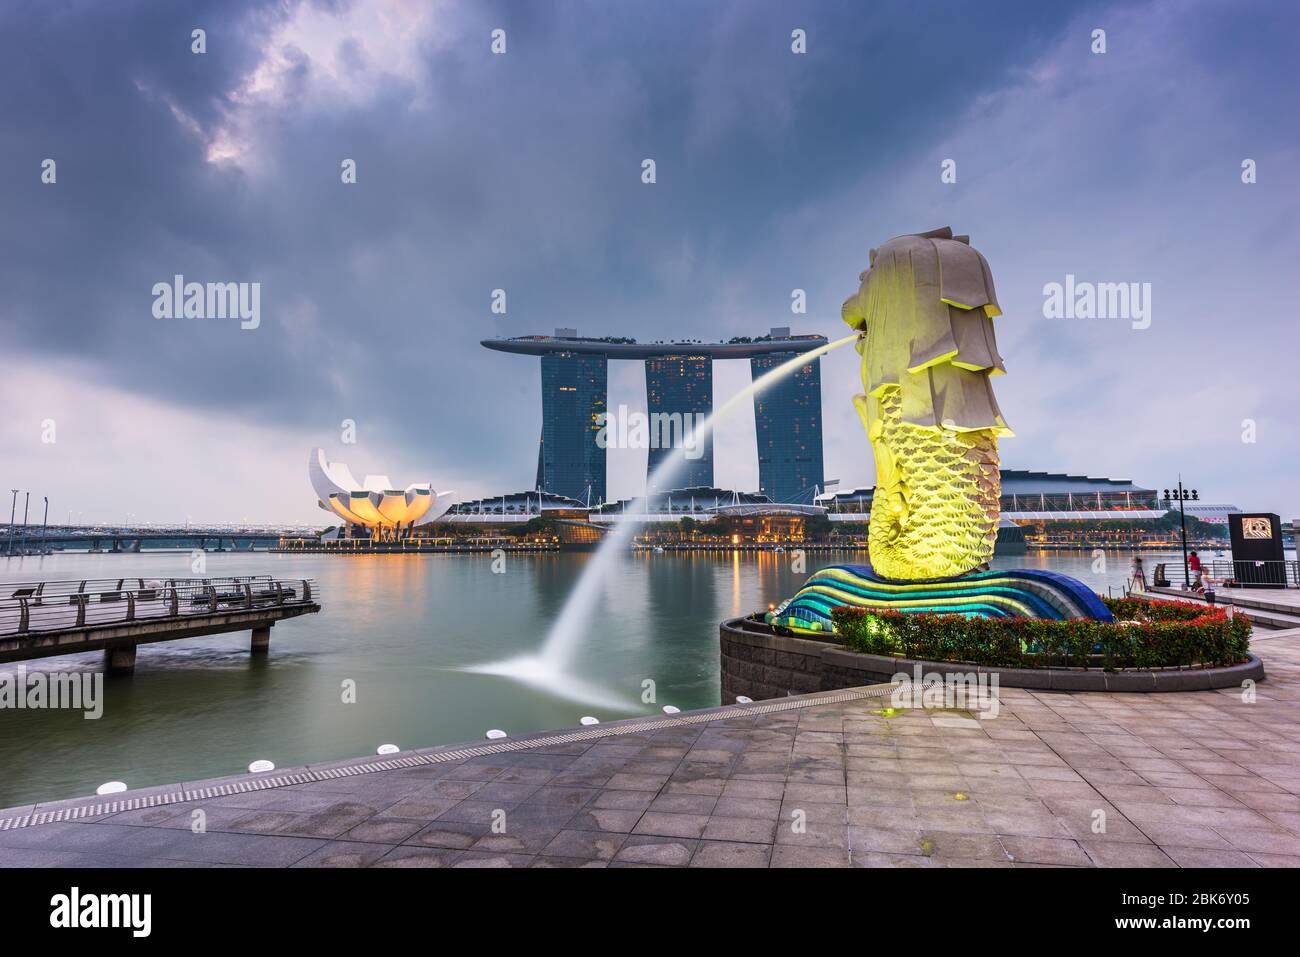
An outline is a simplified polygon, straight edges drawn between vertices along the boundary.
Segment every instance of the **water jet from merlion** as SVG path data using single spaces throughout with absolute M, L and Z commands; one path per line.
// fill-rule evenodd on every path
M 626 695 L 586 684 L 574 672 L 577 656 L 590 630 L 591 618 L 600 596 L 600 588 L 618 557 L 629 545 L 636 528 L 634 521 L 616 522 L 585 567 L 537 654 L 466 668 L 470 671 L 508 676 L 572 699 L 631 710 L 643 710 L 629 688 Z M 705 442 L 717 422 L 753 396 L 825 354 L 857 340 L 859 334 L 855 333 L 796 356 L 771 370 L 732 396 L 703 421 L 693 434 L 693 443 Z M 678 447 L 647 478 L 647 488 L 670 488 L 674 475 L 685 463 L 684 449 Z M 629 510 L 635 513 L 645 500 L 643 495 Z

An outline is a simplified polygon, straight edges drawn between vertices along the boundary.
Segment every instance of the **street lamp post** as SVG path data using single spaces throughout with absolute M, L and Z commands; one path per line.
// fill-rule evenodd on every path
M 46 543 L 49 503 L 48 496 L 44 496 L 44 514 L 42 526 L 41 547 L 41 553 L 45 555 Z
M 30 498 L 30 491 L 25 493 L 25 501 L 24 516 L 21 548 L 25 553 L 27 546 L 27 534 L 28 518 Z
M 12 556 L 13 552 L 14 524 L 16 512 L 16 497 L 19 490 L 11 490 L 13 494 L 11 508 L 11 519 L 9 525 L 9 536 L 6 550 L 6 554 Z
M 1179 503 L 1180 511 L 1181 541 L 1184 571 L 1184 589 L 1190 588 L 1190 581 L 1185 513 L 1185 502 L 1190 499 L 1194 501 L 1198 500 L 1198 491 L 1194 489 L 1189 490 L 1184 488 L 1180 477 L 1177 484 L 1176 493 L 1171 497 Z M 1165 489 L 1163 499 L 1168 509 L 1171 499 L 1170 489 Z

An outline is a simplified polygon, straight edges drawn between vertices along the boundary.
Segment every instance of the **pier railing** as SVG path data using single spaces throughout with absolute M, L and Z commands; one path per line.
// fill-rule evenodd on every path
M 1201 560 L 1202 578 L 1209 578 L 1222 587 L 1235 587 L 1239 585 L 1269 585 L 1292 588 L 1300 587 L 1300 561 L 1257 561 L 1222 559 Z M 1158 562 L 1154 567 L 1151 579 L 1151 585 L 1167 584 L 1184 585 L 1184 570 L 1182 561 Z M 1197 573 L 1189 568 L 1187 576 L 1189 583 L 1195 583 Z
M 0 635 L 23 635 L 140 621 L 157 621 L 212 614 L 222 611 L 313 604 L 320 598 L 314 579 L 287 579 L 268 576 L 242 576 L 217 578 L 150 579 L 146 578 L 0 583 Z
M 452 553 L 491 552 L 499 549 L 505 552 L 554 552 L 560 549 L 559 541 L 519 541 L 504 538 L 484 539 L 464 539 L 442 538 L 438 539 L 410 538 L 393 541 L 373 541 L 369 539 L 347 539 L 325 540 L 297 538 L 283 538 L 270 550 L 277 552 L 321 553 L 346 555 Z

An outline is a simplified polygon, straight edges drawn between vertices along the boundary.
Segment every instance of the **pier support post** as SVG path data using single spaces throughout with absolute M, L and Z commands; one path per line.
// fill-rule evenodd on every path
M 251 639 L 250 652 L 255 655 L 262 654 L 267 654 L 269 650 L 270 635 L 272 624 L 252 628 Z
M 134 673 L 137 647 L 134 643 L 122 645 L 115 645 L 105 649 L 104 660 L 105 671 L 110 674 L 127 675 Z

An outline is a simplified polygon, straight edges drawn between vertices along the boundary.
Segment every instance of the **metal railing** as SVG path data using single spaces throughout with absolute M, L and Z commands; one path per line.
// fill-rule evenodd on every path
M 93 579 L 70 581 L 0 583 L 0 635 L 31 635 L 77 628 L 102 626 L 138 621 L 161 621 L 247 609 L 314 604 L 318 590 L 314 579 L 282 579 L 269 576 L 240 576 L 219 578 L 159 579 Z
M 283 538 L 274 547 L 274 551 L 291 552 L 358 554 L 488 552 L 499 549 L 509 552 L 556 551 L 559 547 L 559 541 L 520 541 L 506 538 L 470 539 L 441 538 L 437 539 L 408 538 L 391 541 L 374 541 L 370 539 L 332 539 L 328 540 Z
M 1238 587 L 1244 585 L 1272 585 L 1276 587 L 1300 588 L 1300 561 L 1259 561 L 1224 559 L 1201 559 L 1202 579 L 1209 578 L 1219 587 Z M 1150 581 L 1151 585 L 1181 586 L 1187 583 L 1195 584 L 1197 573 L 1189 568 L 1186 583 L 1184 577 L 1184 569 L 1181 560 L 1156 563 Z

